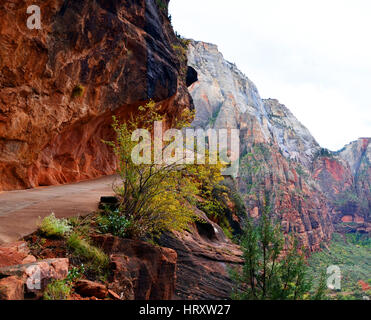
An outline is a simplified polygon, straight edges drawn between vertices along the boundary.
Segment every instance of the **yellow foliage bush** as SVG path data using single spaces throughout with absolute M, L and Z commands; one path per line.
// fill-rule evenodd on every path
M 163 231 L 175 230 L 180 231 L 186 229 L 190 223 L 196 219 L 194 212 L 188 200 L 203 192 L 211 192 L 213 186 L 223 179 L 221 175 L 221 165 L 186 165 L 177 163 L 171 164 L 136 164 L 132 162 L 131 153 L 136 144 L 132 139 L 132 133 L 138 128 L 146 129 L 152 133 L 154 121 L 164 120 L 153 101 L 144 106 L 140 107 L 137 114 L 127 122 L 120 125 L 115 117 L 113 123 L 113 128 L 117 136 L 116 141 L 105 142 L 112 147 L 118 159 L 118 170 L 122 182 L 113 189 L 120 200 L 119 212 L 131 222 L 126 232 L 127 236 L 133 238 L 143 238 L 161 235 Z M 193 117 L 191 111 L 185 111 L 176 122 L 176 128 L 181 128 L 189 124 Z M 152 150 L 152 159 L 154 156 L 154 150 Z

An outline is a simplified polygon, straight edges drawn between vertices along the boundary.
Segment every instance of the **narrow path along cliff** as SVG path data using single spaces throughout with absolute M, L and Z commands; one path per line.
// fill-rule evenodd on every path
M 68 217 L 88 214 L 96 210 L 101 196 L 108 196 L 113 195 L 112 186 L 118 176 L 108 176 L 101 178 L 72 184 L 37 188 L 27 190 L 4 192 L 0 192 L 0 244 L 15 241 L 35 231 L 40 218 L 47 216 L 54 212 L 57 217 Z

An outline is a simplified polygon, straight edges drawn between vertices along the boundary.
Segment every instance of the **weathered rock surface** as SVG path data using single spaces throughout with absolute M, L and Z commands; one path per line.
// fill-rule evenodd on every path
M 318 182 L 322 191 L 326 194 L 328 201 L 327 203 L 330 208 L 333 221 L 337 223 L 341 222 L 342 216 L 337 210 L 335 203 L 345 194 L 352 189 L 354 181 L 350 168 L 347 162 L 343 160 L 339 157 L 334 155 L 335 156 L 320 156 L 313 162 L 313 176 Z
M 176 277 L 177 253 L 171 249 L 154 246 L 144 242 L 122 239 L 107 235 L 102 236 L 94 236 L 94 240 L 106 253 L 110 254 L 111 260 L 111 269 L 113 274 L 110 280 L 109 288 L 120 295 L 126 300 L 169 300 L 173 298 L 175 289 Z
M 188 54 L 189 63 L 198 73 L 198 81 L 190 89 L 196 108 L 196 117 L 193 123 L 194 127 L 237 128 L 244 130 L 251 130 L 257 142 L 270 143 L 276 143 L 283 155 L 287 158 L 309 166 L 320 147 L 308 130 L 296 118 L 289 109 L 274 99 L 262 99 L 254 83 L 248 78 L 233 64 L 225 60 L 215 45 L 202 42 L 191 41 Z
M 346 231 L 369 233 L 371 232 L 371 218 L 370 214 L 371 210 L 371 138 L 362 138 L 345 146 L 342 150 L 319 157 L 314 163 L 314 176 L 320 184 L 323 191 L 329 199 L 328 203 L 331 210 L 332 218 L 335 223 L 339 223 L 343 222 L 356 224 L 351 228 L 347 227 Z
M 79 280 L 75 285 L 74 287 L 76 292 L 82 296 L 85 297 L 95 297 L 101 299 L 105 299 L 108 295 L 108 290 L 105 285 L 87 280 Z
M 22 280 L 15 276 L 12 276 L 1 279 L 0 280 L 0 300 L 23 300 L 24 298 L 24 283 Z
M 250 215 L 256 217 L 261 212 L 265 196 L 269 199 L 275 213 L 281 221 L 285 232 L 293 231 L 297 233 L 303 245 L 312 250 L 318 250 L 322 241 L 329 239 L 333 230 L 324 195 L 320 192 L 320 187 L 311 176 L 311 165 L 316 153 L 320 148 L 318 144 L 308 131 L 292 114 L 288 109 L 276 100 L 262 100 L 257 89 L 253 83 L 232 64 L 226 61 L 215 45 L 192 41 L 189 47 L 188 60 L 190 65 L 197 71 L 199 80 L 190 87 L 196 110 L 196 117 L 193 123 L 193 127 L 212 128 L 236 128 L 240 130 L 241 152 L 240 171 L 238 181 L 239 188 Z
M 232 64 L 226 61 L 215 45 L 199 42 L 191 41 L 188 57 L 189 63 L 197 72 L 199 81 L 189 87 L 196 109 L 196 116 L 193 126 L 207 128 L 240 128 L 241 149 L 242 153 L 239 186 L 250 215 L 254 217 L 259 216 L 264 197 L 269 193 L 269 199 L 280 219 L 284 230 L 297 232 L 304 245 L 314 250 L 318 249 L 322 240 L 330 239 L 332 231 L 332 223 L 351 222 L 356 224 L 352 231 L 370 232 L 371 191 L 371 138 L 362 138 L 346 146 L 338 152 L 332 152 L 321 148 L 309 132 L 284 105 L 273 99 L 262 100 L 255 85 Z
M 30 251 L 26 242 L 21 241 L 0 246 L 0 300 L 23 300 L 26 294 L 32 294 L 36 297 L 40 297 L 48 284 L 54 279 L 59 280 L 65 279 L 68 274 L 69 260 L 65 258 L 59 259 L 52 259 L 37 261 L 35 257 L 30 255 Z
M 9 266 L 0 268 L 0 277 L 4 277 L 14 276 L 21 280 L 26 286 L 26 292 L 38 294 L 42 293 L 45 288 L 53 279 L 60 280 L 67 278 L 68 272 L 69 260 L 66 258 L 62 258 L 60 259 L 50 259 L 32 263 L 19 265 Z
M 348 145 L 342 150 L 339 152 L 339 156 L 349 164 L 354 178 L 354 184 L 353 188 L 357 201 L 357 210 L 352 212 L 351 216 L 353 216 L 353 222 L 359 224 L 359 230 L 371 234 L 371 138 L 362 138 Z
M 228 271 L 228 267 L 237 267 L 242 263 L 240 247 L 231 242 L 224 234 L 221 228 L 206 217 L 204 213 L 197 211 L 203 222 L 197 222 L 185 233 L 175 233 L 163 235 L 160 241 L 162 245 L 173 249 L 177 252 L 178 258 L 177 269 L 176 298 L 188 300 L 219 300 L 230 299 L 232 288 L 232 283 Z
M 309 169 L 315 156 L 321 148 L 317 142 L 306 127 L 303 126 L 287 107 L 281 104 L 275 99 L 266 99 L 263 100 L 266 111 L 271 124 L 271 129 L 274 137 L 277 142 L 282 153 L 286 158 L 300 163 Z
M 36 262 L 36 258 L 34 256 L 30 255 L 30 251 L 26 242 L 21 241 L 13 243 L 7 244 L 0 246 L 0 268 L 15 265 L 31 263 Z
M 174 51 L 172 44 L 178 43 L 165 10 L 158 8 L 156 0 L 75 1 L 47 0 L 40 3 L 42 18 L 42 30 L 30 30 L 26 27 L 28 2 L 23 0 L 5 2 L 0 9 L 0 190 L 10 190 L 72 182 L 113 173 L 116 165 L 110 149 L 100 140 L 113 138 L 110 126 L 114 114 L 124 119 L 140 105 L 151 99 L 161 104 L 165 113 L 170 117 L 169 121 L 191 103 L 185 84 L 186 77 L 182 60 Z

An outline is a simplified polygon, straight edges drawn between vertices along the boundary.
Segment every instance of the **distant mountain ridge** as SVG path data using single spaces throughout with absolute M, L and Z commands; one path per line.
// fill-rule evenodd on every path
M 371 208 L 371 197 L 368 190 L 371 182 L 370 149 L 370 139 L 365 139 L 369 142 L 365 151 L 365 142 L 356 142 L 345 147 L 341 152 L 335 153 L 321 147 L 306 127 L 302 125 L 289 109 L 274 99 L 262 99 L 254 83 L 239 70 L 236 65 L 225 60 L 216 45 L 191 40 L 188 52 L 188 64 L 198 72 L 198 81 L 189 88 L 196 110 L 196 116 L 192 126 L 206 128 L 240 128 L 241 151 L 242 155 L 240 177 L 238 181 L 240 191 L 251 216 L 257 216 L 262 210 L 265 194 L 269 192 L 269 199 L 273 206 L 275 213 L 280 216 L 285 231 L 296 230 L 305 245 L 313 250 L 319 248 L 320 242 L 331 237 L 334 223 L 351 220 L 356 222 L 358 231 L 370 232 L 370 227 L 368 223 L 369 217 L 365 208 Z M 354 210 L 339 210 L 341 188 L 345 192 L 358 188 L 357 196 L 352 198 Z M 361 182 L 357 178 L 359 167 L 364 171 Z
M 361 138 L 347 145 L 341 150 L 337 152 L 323 155 L 317 158 L 313 165 L 313 172 L 321 187 L 329 199 L 328 203 L 335 223 L 339 223 L 344 222 L 349 224 L 346 231 L 355 232 L 370 233 L 371 227 L 371 138 Z
M 226 126 L 243 128 L 243 117 L 246 113 L 255 116 L 263 137 L 272 142 L 277 142 L 285 157 L 295 160 L 308 166 L 315 155 L 321 148 L 307 128 L 299 122 L 289 109 L 274 99 L 262 99 L 254 83 L 237 69 L 236 65 L 224 60 L 223 56 L 215 45 L 207 43 L 193 41 L 189 49 L 188 59 L 191 66 L 199 70 L 199 83 L 191 88 L 194 99 L 199 103 L 196 107 L 197 114 L 193 126 L 206 127 L 210 124 L 218 129 Z M 218 84 L 214 85 L 216 80 Z

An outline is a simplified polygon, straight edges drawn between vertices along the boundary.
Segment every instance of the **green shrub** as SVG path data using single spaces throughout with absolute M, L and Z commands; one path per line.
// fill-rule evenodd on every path
M 112 235 L 124 238 L 127 236 L 127 231 L 131 224 L 131 221 L 129 220 L 124 216 L 120 215 L 120 211 L 114 211 L 116 212 L 111 212 L 106 215 L 103 215 L 98 218 L 98 226 L 99 230 L 103 233 L 111 233 Z
M 317 151 L 314 157 L 315 157 L 315 159 L 324 157 L 328 158 L 332 158 L 334 157 L 334 153 L 329 150 L 325 148 L 321 148 L 321 149 Z
M 312 282 L 307 273 L 309 269 L 307 268 L 304 253 L 297 240 L 293 235 L 286 240 L 287 248 L 285 248 L 285 238 L 280 228 L 280 224 L 272 219 L 270 215 L 270 207 L 266 198 L 266 203 L 261 217 L 256 226 L 251 219 L 247 220 L 245 232 L 241 240 L 241 246 L 243 253 L 244 264 L 241 270 L 237 269 L 231 270 L 230 274 L 235 284 L 231 298 L 238 300 L 302 300 L 313 299 L 320 300 L 324 299 L 326 290 L 324 285 L 325 279 L 323 273 L 319 285 L 312 295 L 309 294 L 312 288 Z
M 357 233 L 353 233 L 351 234 L 347 234 L 346 237 L 347 242 L 357 246 L 366 247 L 371 248 L 371 241 L 370 237 L 366 234 Z
M 39 231 L 44 235 L 48 237 L 62 237 L 69 233 L 72 229 L 67 220 L 63 219 L 59 219 L 55 217 L 54 213 L 53 213 L 49 216 L 44 218 L 40 224 L 39 227 Z
M 329 266 L 334 265 L 339 266 L 341 270 L 341 290 L 333 299 L 362 299 L 362 296 L 360 292 L 359 281 L 367 281 L 370 277 L 370 267 L 369 258 L 371 245 L 367 236 L 358 234 L 350 235 L 345 235 L 334 233 L 331 241 L 328 247 L 319 252 L 313 253 L 309 259 L 309 267 L 315 283 L 317 282 L 318 276 L 321 272 L 325 271 Z
M 157 5 L 160 9 L 164 11 L 167 10 L 167 5 L 165 1 L 163 0 L 156 0 Z
M 357 205 L 357 204 L 359 201 L 359 199 L 355 191 L 351 190 L 347 190 L 342 193 L 338 194 L 334 203 L 339 209 L 343 208 L 345 211 L 347 208 L 347 206 Z
M 172 47 L 174 51 L 177 55 L 180 61 L 181 61 L 185 62 L 186 60 L 187 52 L 187 48 L 182 45 L 184 44 L 180 43 L 179 45 L 177 44 L 173 44 Z
M 205 200 L 207 201 L 198 204 L 198 208 L 204 212 L 205 212 L 208 217 L 214 221 L 218 222 L 220 218 L 224 217 L 225 215 L 225 208 L 223 204 L 224 203 L 222 203 L 216 199 Z
M 90 214 L 90 215 L 83 217 L 72 217 L 68 219 L 69 223 L 72 227 L 73 231 L 84 237 L 88 237 L 91 232 L 92 224 L 94 224 L 95 220 L 95 214 Z
M 216 122 L 216 120 L 217 120 L 221 110 L 221 109 L 222 108 L 218 109 L 212 113 L 212 117 L 210 118 L 209 123 L 210 127 L 212 127 L 213 128 Z
M 222 179 L 220 171 L 221 166 L 203 165 L 192 165 L 184 166 L 178 162 L 168 165 L 137 164 L 133 162 L 132 155 L 133 148 L 138 148 L 137 142 L 132 141 L 132 134 L 136 129 L 141 127 L 149 131 L 153 130 L 154 121 L 159 121 L 164 118 L 158 113 L 159 107 L 152 101 L 145 106 L 139 107 L 137 113 L 127 123 L 120 124 L 115 117 L 112 127 L 116 133 L 116 140 L 106 142 L 113 150 L 118 159 L 118 172 L 121 178 L 121 183 L 115 186 L 114 190 L 120 202 L 119 215 L 125 217 L 130 223 L 121 220 L 121 227 L 125 227 L 125 236 L 134 239 L 147 239 L 159 236 L 166 231 L 182 231 L 187 229 L 190 223 L 196 219 L 195 213 L 186 200 L 196 195 L 201 187 L 201 176 L 208 177 L 208 182 Z M 192 113 L 188 112 L 183 112 L 179 119 L 175 120 L 176 128 L 182 128 L 191 121 Z M 150 151 L 153 156 L 154 151 L 151 147 Z
M 69 297 L 71 293 L 71 286 L 66 281 L 62 280 L 54 280 L 47 286 L 43 296 L 44 300 L 67 300 Z
M 307 172 L 305 171 L 304 167 L 299 164 L 298 164 L 296 168 L 296 170 L 297 174 L 305 179 L 307 179 L 309 176 Z
M 78 234 L 72 233 L 67 242 L 68 245 L 75 255 L 81 259 L 90 263 L 94 270 L 98 272 L 103 272 L 107 268 L 109 263 L 109 259 L 107 255 L 100 249 L 96 247 L 91 245 L 89 242 L 82 238 Z
M 85 271 L 85 268 L 83 264 L 79 267 L 80 268 L 74 267 L 70 270 L 69 270 L 67 278 L 67 282 L 72 283 L 82 278 Z

